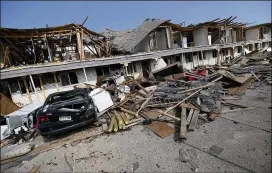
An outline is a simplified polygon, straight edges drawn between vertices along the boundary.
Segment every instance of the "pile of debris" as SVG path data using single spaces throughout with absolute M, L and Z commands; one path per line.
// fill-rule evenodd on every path
M 219 114 L 245 110 L 254 109 L 254 107 L 248 107 L 228 102 L 228 100 L 236 100 L 240 99 L 247 89 L 267 84 L 271 84 L 271 51 L 263 50 L 265 51 L 255 51 L 246 55 L 242 55 L 227 61 L 219 66 L 208 66 L 198 67 L 192 71 L 182 69 L 182 65 L 178 62 L 149 73 L 149 78 L 140 77 L 136 79 L 130 77 L 126 77 L 122 74 L 116 74 L 101 81 L 97 86 L 86 85 L 74 87 L 77 88 L 88 88 L 88 98 L 82 99 L 92 99 L 93 104 L 86 107 L 95 107 L 95 113 L 97 114 L 98 124 L 102 125 L 103 132 L 110 133 L 125 130 L 135 125 L 142 124 L 159 136 L 163 138 L 175 133 L 174 140 L 185 140 L 188 132 L 193 131 L 203 124 L 210 121 L 214 121 Z M 5 139 L 1 141 L 1 147 L 11 144 L 16 144 L 33 140 L 38 134 L 35 123 L 35 115 L 43 104 L 37 104 L 19 109 L 24 115 L 14 116 L 8 116 L 7 121 L 7 131 L 9 136 Z M 82 110 L 86 108 L 85 103 L 78 109 Z M 74 109 L 69 109 L 65 108 L 65 110 L 74 111 Z
M 164 138 L 178 130 L 180 139 L 186 139 L 186 133 L 193 130 L 204 122 L 213 121 L 219 114 L 245 110 L 254 109 L 254 107 L 248 107 L 228 102 L 228 100 L 234 100 L 241 99 L 241 96 L 245 94 L 246 89 L 259 86 L 263 84 L 271 84 L 271 52 L 267 51 L 255 51 L 246 55 L 241 55 L 237 57 L 230 62 L 224 62 L 222 66 L 204 67 L 199 67 L 192 71 L 182 70 L 180 62 L 167 66 L 152 73 L 151 72 L 148 80 L 145 79 L 128 81 L 123 84 L 130 88 L 130 93 L 120 102 L 111 107 L 106 114 L 111 118 L 104 127 L 105 132 L 116 132 L 120 129 L 126 129 L 134 125 L 142 123 L 159 136 Z M 174 129 L 171 124 L 179 125 L 179 128 Z

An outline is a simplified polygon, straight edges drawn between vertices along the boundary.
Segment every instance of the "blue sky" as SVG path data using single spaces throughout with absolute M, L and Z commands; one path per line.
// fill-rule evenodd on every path
M 191 2 L 187 1 L 175 1 L 171 2 L 161 1 L 148 1 L 150 2 L 140 1 L 131 2 L 117 1 L 102 2 L 94 1 L 83 1 L 79 2 L 73 1 L 47 1 L 23 1 L 19 2 L 11 1 L 1 1 L 1 27 L 18 28 L 34 28 L 45 27 L 46 25 L 53 26 L 66 24 L 74 22 L 81 24 L 88 15 L 89 17 L 84 26 L 95 31 L 100 31 L 106 28 L 114 30 L 132 29 L 138 26 L 147 18 L 171 19 L 172 22 L 177 23 L 181 23 L 185 21 L 187 25 L 191 23 L 197 23 L 218 18 L 226 18 L 232 16 L 238 16 L 235 21 L 242 22 L 256 22 L 256 24 L 267 22 L 271 22 L 271 1 L 196 1 Z

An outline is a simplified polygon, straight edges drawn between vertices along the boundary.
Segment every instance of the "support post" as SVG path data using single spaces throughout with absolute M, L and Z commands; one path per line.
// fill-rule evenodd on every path
M 57 74 L 53 73 L 56 86 L 57 90 L 57 92 L 59 92 L 59 88 L 57 80 L 56 75 Z
M 220 53 L 220 49 L 217 49 L 217 63 L 220 67 L 221 65 L 221 60 Z
M 34 64 L 35 64 L 37 59 L 35 51 L 34 42 L 33 44 L 33 39 L 31 37 L 32 46 L 33 52 L 35 59 Z
M 82 43 L 81 38 L 79 30 L 76 34 L 77 40 L 77 47 L 80 58 L 81 61 L 83 59 L 82 50 Z
M 128 72 L 127 67 L 128 67 L 128 63 L 124 63 L 125 71 L 126 76 L 128 76 Z
M 234 54 L 235 50 L 233 46 L 232 49 L 232 56 L 231 54 L 232 58 L 234 58 Z
M 50 48 L 49 45 L 46 35 L 45 33 L 45 40 L 48 51 L 48 58 L 51 63 L 52 61 L 52 53 Z
M 36 93 L 36 90 L 35 85 L 33 80 L 32 75 L 29 75 L 31 82 L 32 85 L 35 93 Z
M 42 90 L 43 96 L 44 101 L 46 99 L 45 90 L 44 89 L 42 79 L 40 74 L 39 76 L 40 86 Z
M 83 70 L 85 77 L 87 83 L 88 81 L 85 68 L 83 68 Z
M 30 105 L 32 103 L 32 99 L 30 95 L 29 88 L 28 89 L 27 83 L 25 78 L 24 76 L 23 81 L 24 85 L 26 89 L 27 95 L 28 95 L 29 103 Z

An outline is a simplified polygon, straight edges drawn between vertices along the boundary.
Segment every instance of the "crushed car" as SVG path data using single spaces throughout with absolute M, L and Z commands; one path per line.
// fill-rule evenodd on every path
M 64 132 L 89 124 L 96 122 L 97 116 L 95 106 L 93 100 L 89 94 L 91 89 L 85 88 L 78 88 L 72 90 L 54 93 L 49 95 L 45 101 L 41 109 L 37 112 L 36 116 L 37 122 L 37 127 L 40 132 L 41 136 L 49 136 L 57 134 Z

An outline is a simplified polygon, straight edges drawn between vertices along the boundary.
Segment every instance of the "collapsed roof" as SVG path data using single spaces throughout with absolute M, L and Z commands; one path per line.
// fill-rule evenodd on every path
M 136 46 L 151 32 L 160 26 L 165 24 L 166 25 L 170 26 L 175 30 L 182 30 L 186 31 L 187 28 L 176 24 L 170 23 L 170 20 L 164 20 L 156 19 L 152 18 L 154 19 L 147 19 L 139 26 L 135 29 L 131 30 L 118 31 L 114 31 L 108 30 L 107 32 L 103 32 L 103 35 L 107 36 L 111 38 L 111 46 L 112 48 L 124 53 L 131 53 Z
M 62 54 L 66 53 L 70 55 L 74 55 L 78 53 L 79 49 L 84 49 L 84 47 L 79 48 L 78 45 L 87 45 L 91 52 L 94 57 L 100 57 L 108 55 L 107 49 L 106 38 L 102 35 L 87 29 L 81 25 L 72 23 L 67 25 L 52 27 L 44 28 L 24 29 L 0 28 L 0 47 L 2 62 L 5 62 L 0 66 L 7 67 L 15 65 L 28 64 L 43 63 L 47 61 L 49 62 L 53 61 L 56 56 L 60 59 L 63 59 Z
M 249 24 L 250 23 L 234 22 L 234 21 L 237 17 L 238 16 L 233 17 L 232 15 L 231 17 L 222 19 L 218 18 L 217 18 L 213 20 L 197 24 L 195 24 L 197 25 L 191 24 L 186 27 L 189 27 L 195 29 L 202 27 L 207 27 L 218 28 L 224 26 L 234 27 L 238 27 L 239 28 Z

